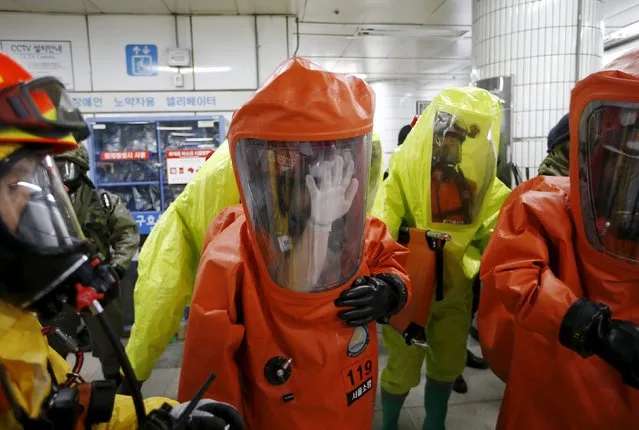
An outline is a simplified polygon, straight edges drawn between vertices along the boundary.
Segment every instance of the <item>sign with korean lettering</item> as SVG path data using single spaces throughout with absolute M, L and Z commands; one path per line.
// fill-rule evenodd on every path
M 74 74 L 72 60 L 71 41 L 36 41 L 14 40 L 3 40 L 0 45 L 3 52 L 7 54 L 27 69 L 33 77 L 53 76 L 60 80 L 68 90 L 74 90 Z
M 205 149 L 195 149 L 191 150 L 172 150 L 166 152 L 167 178 L 169 184 L 187 184 L 204 164 L 206 160 L 213 150 Z
M 238 109 L 251 95 L 252 91 L 183 91 L 181 92 L 148 92 L 134 93 L 124 92 L 118 93 L 104 92 L 82 93 L 76 92 L 70 94 L 74 103 L 83 113 L 152 112 L 193 112 L 232 111 Z
M 152 228 L 158 221 L 160 217 L 161 213 L 159 212 L 132 212 L 132 215 L 135 221 L 138 226 L 140 234 L 149 234 Z
M 99 157 L 101 161 L 120 161 L 143 160 L 149 160 L 149 151 L 105 151 L 100 153 Z

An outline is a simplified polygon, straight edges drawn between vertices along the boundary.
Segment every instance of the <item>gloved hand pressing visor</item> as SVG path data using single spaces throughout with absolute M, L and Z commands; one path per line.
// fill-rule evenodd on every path
M 368 175 L 371 153 L 370 134 L 354 138 L 332 141 L 302 142 L 284 142 L 250 139 L 244 139 L 237 143 L 234 163 L 239 177 L 242 194 L 255 242 L 273 281 L 281 287 L 300 292 L 319 292 L 337 288 L 352 277 L 359 266 L 362 255 Z
M 316 227 L 330 231 L 332 223 L 346 214 L 350 208 L 359 186 L 358 179 L 353 179 L 354 165 L 350 152 L 346 152 L 344 157 L 336 156 L 333 162 L 323 161 L 311 169 L 311 174 L 306 175 L 306 184 L 311 200 L 311 215 L 310 220 Z M 314 177 L 320 178 L 321 182 L 317 183 Z

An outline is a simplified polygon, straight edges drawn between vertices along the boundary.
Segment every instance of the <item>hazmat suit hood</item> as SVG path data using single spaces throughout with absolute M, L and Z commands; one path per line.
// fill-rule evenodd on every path
M 503 184 L 496 188 L 496 163 L 500 133 L 501 107 L 499 99 L 482 89 L 473 87 L 447 89 L 438 94 L 418 119 L 398 152 L 393 155 L 391 162 L 399 176 L 396 180 L 401 182 L 404 195 L 391 195 L 384 185 L 379 192 L 372 213 L 386 222 L 393 237 L 397 237 L 400 224 L 395 214 L 404 206 L 403 200 L 407 206 L 404 218 L 411 225 L 426 230 L 444 231 L 452 234 L 452 241 L 445 245 L 451 254 L 464 259 L 463 267 L 470 279 L 479 268 L 479 255 L 467 255 L 466 250 L 478 229 L 495 209 L 484 206 L 483 201 L 496 201 L 494 197 L 504 195 Z M 467 205 L 468 215 L 467 220 L 433 216 L 437 209 L 431 202 L 438 200 L 432 195 L 438 191 L 432 180 L 440 162 L 451 166 L 441 177 L 453 176 L 465 178 L 466 192 L 470 194 Z M 453 143 L 459 152 L 443 150 L 448 143 Z M 450 162 L 443 163 L 446 157 Z
M 372 152 L 371 137 L 374 107 L 374 93 L 364 81 L 354 76 L 331 73 L 302 58 L 294 58 L 282 64 L 256 93 L 234 115 L 228 135 L 234 169 L 248 223 L 249 233 L 255 245 L 259 266 L 277 286 L 301 292 L 318 292 L 340 287 L 359 271 L 362 256 L 366 205 Z
M 607 272 L 614 266 L 620 274 L 627 270 L 636 271 L 636 265 L 639 261 L 639 50 L 630 52 L 579 82 L 572 91 L 570 110 L 570 129 L 578 132 L 570 134 L 570 202 L 575 221 L 579 254 L 586 263 Z

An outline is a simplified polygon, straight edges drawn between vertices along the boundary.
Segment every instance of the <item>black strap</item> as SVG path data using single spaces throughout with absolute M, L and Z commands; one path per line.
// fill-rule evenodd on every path
M 435 250 L 436 262 L 436 280 L 435 297 L 436 301 L 442 301 L 444 297 L 444 292 L 443 271 L 444 267 L 443 254 L 443 244 Z
M 464 219 L 464 223 L 468 225 L 472 223 L 472 193 L 469 185 L 465 177 L 461 168 L 457 168 L 455 172 L 455 180 L 459 195 L 462 207 L 462 214 Z
M 443 250 L 446 242 L 444 239 L 432 238 L 427 235 L 426 240 L 430 249 L 435 253 L 435 267 L 436 271 L 435 288 L 435 301 L 441 301 L 444 297 L 444 261 Z

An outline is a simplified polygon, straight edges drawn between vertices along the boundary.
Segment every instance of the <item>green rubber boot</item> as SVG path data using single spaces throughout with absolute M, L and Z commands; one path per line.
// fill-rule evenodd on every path
M 445 422 L 447 413 L 448 401 L 450 397 L 453 385 L 453 382 L 442 382 L 427 378 L 425 388 L 424 404 L 426 413 L 423 425 L 423 430 L 445 430 Z
M 387 392 L 381 388 L 382 410 L 383 417 L 382 422 L 382 430 L 398 430 L 398 423 L 400 412 L 408 393 L 402 394 L 392 394 Z

